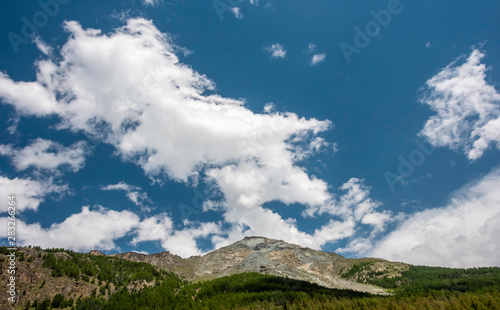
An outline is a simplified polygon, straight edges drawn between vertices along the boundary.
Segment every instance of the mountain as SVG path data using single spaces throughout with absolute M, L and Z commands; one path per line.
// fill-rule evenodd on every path
M 191 281 L 203 281 L 241 273 L 252 272 L 289 278 L 317 284 L 328 288 L 347 289 L 375 294 L 387 294 L 386 290 L 372 285 L 357 282 L 363 275 L 356 277 L 345 276 L 352 268 L 361 264 L 365 267 L 365 276 L 372 272 L 372 277 L 396 277 L 409 268 L 407 264 L 391 262 L 379 259 L 347 259 L 337 254 L 333 253 L 318 251 L 277 240 L 260 237 L 247 237 L 242 240 L 202 256 L 195 256 L 185 259 L 167 252 L 148 255 L 133 252 L 117 254 L 111 256 L 137 262 L 145 262 L 177 274 L 182 278 Z
M 317 251 L 280 241 L 261 237 L 249 237 L 240 241 L 202 256 L 196 256 L 185 259 L 167 252 L 148 255 L 133 253 L 106 255 L 98 251 L 80 253 L 62 249 L 20 248 L 16 250 L 15 275 L 16 303 L 9 302 L 9 291 L 5 289 L 0 290 L 0 309 L 73 309 L 77 310 L 96 309 L 110 310 L 123 309 L 438 309 L 500 309 L 500 267 L 462 269 L 416 266 L 370 258 L 358 259 L 347 259 L 337 254 Z M 0 283 L 10 283 L 11 251 L 6 247 L 0 247 Z

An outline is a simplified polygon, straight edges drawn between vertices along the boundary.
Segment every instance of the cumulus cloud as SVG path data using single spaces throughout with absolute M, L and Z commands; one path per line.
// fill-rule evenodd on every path
M 426 90 L 420 101 L 425 104 L 429 105 L 432 110 L 437 113 L 428 120 L 419 134 L 427 138 L 429 142 L 436 146 L 443 146 L 464 152 L 470 160 L 475 160 L 481 157 L 486 150 L 492 146 L 500 149 L 500 95 L 493 86 L 488 84 L 486 80 L 486 72 L 488 68 L 480 62 L 484 56 L 479 50 L 475 49 L 467 59 L 462 63 L 462 57 L 453 62 L 432 78 L 426 82 Z
M 290 112 L 285 113 L 275 112 L 269 107 L 261 115 L 246 108 L 242 100 L 222 97 L 211 92 L 216 88 L 212 81 L 180 62 L 174 52 L 180 49 L 149 21 L 139 18 L 128 20 L 124 26 L 107 35 L 96 29 L 83 29 L 78 22 L 66 22 L 64 27 L 71 35 L 59 52 L 59 56 L 36 61 L 37 79 L 32 82 L 13 81 L 7 74 L 0 75 L 0 98 L 6 103 L 13 105 L 19 114 L 30 116 L 57 116 L 61 121 L 56 128 L 81 132 L 114 146 L 121 159 L 138 164 L 152 180 L 163 182 L 168 179 L 195 185 L 204 176 L 204 181 L 217 187 L 223 195 L 223 200 L 204 204 L 215 206 L 223 215 L 224 223 L 184 223 L 183 229 L 173 229 L 169 220 L 165 218 L 150 219 L 151 229 L 126 213 L 100 212 L 97 216 L 123 216 L 130 222 L 129 229 L 138 232 L 134 243 L 153 239 L 156 232 L 162 231 L 155 240 L 159 240 L 164 248 L 181 255 L 199 254 L 196 239 L 210 238 L 216 248 L 249 235 L 263 235 L 315 248 L 319 248 L 326 243 L 346 238 L 357 232 L 361 224 L 379 231 L 386 219 L 376 212 L 374 202 L 351 214 L 346 211 L 338 213 L 331 211 L 339 202 L 339 208 L 344 209 L 347 202 L 338 201 L 328 190 L 328 184 L 299 165 L 306 158 L 331 147 L 319 134 L 332 127 L 328 120 L 307 119 Z M 310 214 L 333 214 L 337 217 L 311 234 L 300 231 L 295 220 L 283 218 L 277 213 L 265 208 L 264 203 L 278 201 L 288 204 L 303 204 Z M 140 202 L 139 189 L 123 182 L 104 187 L 108 190 L 125 190 L 132 201 Z M 285 57 L 286 52 L 281 44 L 274 44 L 269 50 L 274 57 Z M 93 243 L 102 248 L 112 248 L 111 239 L 94 239 Z M 45 236 L 50 232 L 32 225 L 31 228 Z M 88 210 L 83 210 L 76 218 L 89 219 Z M 113 236 L 120 238 L 126 230 L 117 230 Z M 361 180 L 349 182 L 350 187 L 360 186 Z M 63 221 L 49 230 L 65 227 Z M 91 246 L 83 243 L 82 248 Z
M 166 214 L 159 214 L 152 217 L 145 219 L 138 224 L 137 229 L 137 235 L 133 238 L 131 242 L 133 245 L 137 245 L 138 243 L 146 241 L 159 240 L 165 240 L 169 237 L 173 230 L 173 223 L 170 217 Z
M 135 186 L 131 185 L 121 182 L 117 184 L 108 185 L 100 188 L 103 190 L 107 191 L 114 190 L 121 190 L 126 192 L 127 198 L 133 202 L 137 206 L 141 208 L 141 210 L 149 212 L 151 211 L 152 201 L 148 196 L 146 192 L 141 192 L 142 188 Z
M 199 250 L 196 242 L 197 238 L 220 232 L 219 224 L 207 223 L 180 230 L 174 231 L 171 218 L 166 214 L 162 213 L 142 220 L 135 214 L 129 210 L 118 211 L 110 210 L 100 206 L 93 208 L 86 206 L 81 208 L 81 212 L 73 214 L 60 223 L 55 223 L 44 229 L 39 223 L 29 224 L 17 219 L 18 235 L 18 243 L 25 245 L 36 245 L 45 248 L 59 247 L 79 251 L 89 251 L 95 249 L 107 251 L 120 250 L 115 242 L 124 237 L 132 237 L 131 245 L 135 246 L 144 241 L 160 241 L 163 247 L 176 254 L 186 257 L 205 254 Z M 7 226 L 8 218 L 0 218 L 0 224 Z M 7 237 L 6 232 L 2 232 L 2 236 Z
M 345 247 L 336 249 L 336 253 L 349 253 L 359 255 L 365 255 L 373 246 L 373 241 L 383 233 L 386 229 L 388 224 L 402 219 L 404 214 L 393 215 L 391 211 L 379 210 L 382 205 L 381 202 L 374 200 L 370 197 L 370 188 L 364 184 L 364 180 L 356 178 L 351 178 L 348 182 L 344 183 L 339 189 L 345 192 L 328 205 L 324 205 L 318 208 L 309 208 L 304 213 L 309 216 L 313 216 L 316 213 L 321 214 L 326 213 L 337 217 L 342 220 L 336 222 L 332 221 L 320 230 L 323 232 L 317 232 L 318 235 L 337 235 L 339 239 L 349 238 L 349 243 Z
M 355 178 L 351 179 L 340 187 L 344 193 L 338 197 L 322 196 L 321 186 L 326 185 L 320 182 L 316 183 L 317 191 L 308 196 L 285 186 L 286 181 L 279 184 L 270 184 L 273 193 L 282 197 L 290 197 L 289 201 L 301 202 L 310 206 L 303 214 L 309 217 L 325 213 L 335 216 L 337 220 L 333 219 L 310 234 L 300 231 L 297 227 L 295 219 L 283 219 L 279 214 L 258 205 L 271 200 L 274 198 L 259 194 L 262 190 L 252 184 L 245 183 L 245 172 L 241 175 L 226 171 L 222 174 L 223 180 L 217 182 L 226 196 L 226 205 L 227 209 L 224 215 L 225 221 L 233 224 L 227 238 L 213 237 L 214 244 L 218 247 L 226 246 L 246 236 L 257 235 L 262 235 L 313 248 L 319 249 L 326 244 L 361 234 L 368 227 L 370 240 L 385 230 L 386 224 L 395 220 L 390 212 L 376 210 L 381 206 L 380 202 L 371 200 L 369 187 L 365 186 L 362 180 Z M 259 171 L 264 179 L 269 175 L 264 171 Z M 239 188 L 242 192 L 236 192 L 233 188 Z M 262 201 L 258 199 L 265 197 L 269 200 Z M 290 172 L 290 178 L 294 177 L 293 172 Z M 328 203 L 323 203 L 324 199 L 328 199 Z M 318 203 L 314 205 L 314 198 Z
M 324 61 L 326 57 L 326 54 L 324 53 L 320 54 L 315 54 L 311 59 L 311 66 L 313 66 L 320 63 Z
M 196 239 L 201 238 L 205 238 L 211 235 L 215 235 L 220 234 L 221 230 L 219 225 L 215 223 L 208 222 L 206 223 L 202 223 L 196 227 L 193 227 L 175 231 L 173 234 L 166 239 L 162 240 L 162 246 L 172 252 L 182 257 L 187 257 L 195 255 L 200 255 L 205 254 L 203 251 L 199 250 Z
M 37 210 L 39 205 L 43 202 L 45 197 L 50 194 L 55 194 L 62 195 L 68 192 L 68 187 L 65 185 L 59 185 L 53 184 L 52 179 L 49 179 L 44 181 L 40 181 L 29 179 L 18 178 L 10 179 L 6 177 L 0 176 L 0 194 L 3 198 L 13 194 L 17 197 L 16 211 L 21 212 L 28 209 Z M 7 212 L 7 204 L 3 202 L 0 206 L 0 212 Z
M 283 45 L 279 43 L 277 43 L 266 47 L 265 50 L 271 53 L 271 58 L 285 58 L 287 52 L 286 51 Z
M 181 230 L 174 231 L 172 221 L 168 215 L 163 213 L 140 220 L 139 216 L 128 210 L 118 211 L 110 210 L 100 206 L 93 208 L 86 206 L 81 208 L 81 212 L 73 214 L 60 223 L 55 223 L 44 229 L 39 223 L 29 224 L 17 219 L 18 235 L 18 243 L 25 245 L 36 245 L 45 248 L 59 247 L 79 251 L 89 251 L 95 249 L 106 251 L 119 250 L 115 242 L 124 237 L 132 237 L 131 245 L 135 246 L 144 241 L 160 241 L 163 247 L 183 257 L 203 254 L 198 248 L 195 238 L 205 237 L 213 233 L 218 233 L 220 230 L 218 225 L 213 223 L 206 223 Z M 8 219 L 4 217 L 0 219 L 0 224 L 7 226 Z M 6 232 L 2 232 L 2 236 L 6 238 Z
M 86 142 L 82 141 L 75 143 L 69 147 L 65 147 L 59 143 L 44 139 L 38 138 L 29 145 L 21 149 L 16 149 L 9 145 L 0 145 L 0 155 L 8 156 L 11 157 L 12 163 L 17 171 L 23 171 L 31 167 L 40 170 L 50 170 L 54 173 L 60 166 L 68 166 L 74 173 L 84 167 L 85 161 L 85 157 L 89 152 L 89 148 Z
M 90 210 L 89 207 L 83 207 L 80 213 L 74 214 L 67 218 L 61 223 L 52 224 L 49 228 L 43 228 L 39 223 L 31 224 L 27 224 L 18 219 L 18 229 L 20 242 L 26 245 L 37 245 L 45 248 L 52 247 L 58 247 L 80 251 L 88 251 L 93 249 L 112 250 L 116 248 L 115 244 L 115 240 L 125 236 L 130 230 L 138 225 L 139 220 L 138 216 L 129 211 L 119 211 L 107 210 L 102 208 L 98 210 Z M 1 218 L 0 222 L 6 222 L 7 218 Z
M 453 194 L 448 204 L 444 207 L 422 211 L 414 214 L 400 224 L 398 228 L 383 239 L 372 249 L 370 255 L 396 261 L 403 261 L 409 263 L 423 265 L 458 267 L 491 266 L 500 266 L 500 242 L 498 236 L 500 236 L 500 194 L 498 190 L 500 186 L 500 168 L 497 168 L 478 181 L 470 183 Z

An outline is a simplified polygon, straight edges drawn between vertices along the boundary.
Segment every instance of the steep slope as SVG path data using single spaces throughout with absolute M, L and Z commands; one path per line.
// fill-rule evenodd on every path
M 76 299 L 80 297 L 84 298 L 89 297 L 94 290 L 99 288 L 97 284 L 82 281 L 78 281 L 69 277 L 58 277 L 56 278 L 51 276 L 52 270 L 48 268 L 43 267 L 43 261 L 41 257 L 46 252 L 30 248 L 22 248 L 16 253 L 22 255 L 23 259 L 17 258 L 16 265 L 16 283 L 17 295 L 19 299 L 18 303 L 24 305 L 26 301 L 50 299 L 56 294 L 61 294 L 68 298 Z M 8 261 L 5 250 L 0 253 L 0 279 L 2 283 L 7 283 L 10 276 L 7 272 Z M 11 309 L 11 303 L 6 299 L 10 296 L 4 288 L 0 292 L 0 309 Z M 63 252 L 54 254 L 57 259 L 66 259 L 70 256 Z
M 408 265 L 375 259 L 352 260 L 333 253 L 318 251 L 287 243 L 283 241 L 259 237 L 247 237 L 231 245 L 211 252 L 203 256 L 196 256 L 184 259 L 166 252 L 149 255 L 134 253 L 121 253 L 113 256 L 129 260 L 148 263 L 166 270 L 171 271 L 188 280 L 200 281 L 212 279 L 240 273 L 251 272 L 278 276 L 315 283 L 330 288 L 349 289 L 377 294 L 386 294 L 385 290 L 372 285 L 359 283 L 359 272 L 356 279 L 343 276 L 360 264 L 373 276 L 375 271 L 379 276 L 393 277 L 400 275 L 401 271 L 408 269 Z
M 77 300 L 92 297 L 102 298 L 106 300 L 119 289 L 134 291 L 147 287 L 151 287 L 167 278 L 171 278 L 180 285 L 184 282 L 174 275 L 158 271 L 156 267 L 143 263 L 117 259 L 105 255 L 97 250 L 90 253 L 80 253 L 58 249 L 50 249 L 42 250 L 38 248 L 24 247 L 16 250 L 15 278 L 16 298 L 17 296 L 16 306 L 24 305 L 28 302 L 50 302 L 57 295 L 68 304 L 73 305 Z M 8 272 L 10 261 L 6 255 L 12 252 L 5 247 L 0 247 L 0 282 L 7 284 L 11 276 Z M 0 309 L 14 309 L 12 302 L 8 300 L 9 295 L 5 286 L 0 292 Z

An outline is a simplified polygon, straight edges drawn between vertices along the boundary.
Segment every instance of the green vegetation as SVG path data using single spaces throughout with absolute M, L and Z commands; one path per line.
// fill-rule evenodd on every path
M 171 273 L 160 271 L 148 264 L 132 262 L 108 256 L 95 256 L 56 249 L 51 249 L 42 256 L 43 266 L 52 269 L 52 276 L 57 277 L 65 276 L 95 284 L 96 288 L 89 298 L 67 299 L 62 295 L 58 294 L 49 299 L 31 301 L 26 304 L 26 309 L 122 309 L 298 309 L 490 309 L 500 309 L 500 268 L 481 268 L 461 269 L 415 266 L 396 274 L 374 269 L 373 262 L 361 262 L 353 266 L 343 274 L 344 278 L 355 279 L 368 282 L 391 290 L 395 294 L 388 296 L 377 296 L 354 291 L 329 289 L 306 282 L 254 273 L 239 274 L 199 283 L 190 283 Z M 145 280 L 152 285 L 129 285 L 133 283 L 144 283 Z
M 418 266 L 411 266 L 408 270 L 402 272 L 401 277 L 375 279 L 367 280 L 371 283 L 382 287 L 395 289 L 400 292 L 416 292 L 432 290 L 461 291 L 459 292 L 474 292 L 485 288 L 500 287 L 500 268 L 477 268 L 463 269 L 436 267 Z
M 13 251 L 9 250 L 8 249 L 6 246 L 1 246 L 0 249 L 0 254 L 8 255 L 9 254 Z
M 364 262 L 362 263 L 356 264 L 352 266 L 352 268 L 341 276 L 343 278 L 350 278 L 359 273 L 365 270 L 368 266 L 372 265 L 372 263 L 368 262 Z
M 165 279 L 157 286 L 132 292 L 123 289 L 112 295 L 108 301 L 101 298 L 88 298 L 77 302 L 76 309 L 183 309 L 288 309 L 286 305 L 302 305 L 300 309 L 304 309 L 305 305 L 317 301 L 321 304 L 331 298 L 336 298 L 348 300 L 353 300 L 357 298 L 369 298 L 369 294 L 345 290 L 331 290 L 306 282 L 253 273 L 244 273 L 200 283 L 187 284 L 176 276 L 172 275 Z
M 113 283 L 115 287 L 125 287 L 128 283 L 141 280 L 149 282 L 154 281 L 159 281 L 164 278 L 167 272 L 158 270 L 150 264 L 144 263 L 132 262 L 116 258 L 105 256 L 96 256 L 59 249 L 44 250 L 49 253 L 42 256 L 43 262 L 43 267 L 52 269 L 52 277 L 59 277 L 65 276 L 79 280 L 90 282 L 92 278 L 100 283 L 106 283 L 106 287 L 100 288 L 101 293 L 109 289 L 109 283 Z M 66 258 L 62 256 L 56 259 L 56 252 L 63 252 L 69 255 Z
M 185 285 L 173 274 L 156 286 L 132 292 L 122 289 L 110 297 L 107 301 L 102 298 L 93 297 L 81 300 L 77 304 L 76 309 L 395 309 L 500 309 L 500 286 L 489 287 L 485 281 L 481 290 L 463 292 L 459 290 L 447 289 L 436 290 L 431 287 L 417 291 L 408 292 L 402 291 L 392 296 L 375 296 L 364 293 L 346 290 L 336 290 L 328 289 L 306 282 L 252 273 L 245 273 L 217 279 L 201 283 L 194 283 Z

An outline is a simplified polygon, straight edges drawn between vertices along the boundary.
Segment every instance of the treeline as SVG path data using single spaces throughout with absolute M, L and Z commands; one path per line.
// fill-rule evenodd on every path
M 402 272 L 400 277 L 372 279 L 368 279 L 368 282 L 386 288 L 394 289 L 398 292 L 414 293 L 422 291 L 437 290 L 455 291 L 464 292 L 488 291 L 493 288 L 500 289 L 500 268 L 473 268 L 465 269 L 421 266 L 411 266 L 408 270 Z
M 243 273 L 200 283 L 194 283 L 186 285 L 182 285 L 181 281 L 172 278 L 164 280 L 157 287 L 145 288 L 136 292 L 130 292 L 123 289 L 115 293 L 107 300 L 96 298 L 88 298 L 77 304 L 76 309 L 101 309 L 109 310 L 114 309 L 236 309 L 266 309 L 270 308 L 293 309 L 294 305 L 301 305 L 301 309 L 305 309 L 309 304 L 316 303 L 320 305 L 332 298 L 351 300 L 359 298 L 369 298 L 370 294 L 347 290 L 332 290 L 307 282 L 253 273 Z
M 201 283 L 195 283 L 182 286 L 180 280 L 172 278 L 164 280 L 157 287 L 145 288 L 136 292 L 129 292 L 123 289 L 112 295 L 107 301 L 101 298 L 89 298 L 77 302 L 76 309 L 82 310 L 91 309 L 203 309 L 378 309 L 500 309 L 500 291 L 498 287 L 485 291 L 465 292 L 449 290 L 437 290 L 431 289 L 409 294 L 402 292 L 392 296 L 376 296 L 348 290 L 336 290 L 328 289 L 306 282 L 252 273 L 245 273 L 217 279 Z
M 139 280 L 144 280 L 150 282 L 154 280 L 158 281 L 164 278 L 169 272 L 157 270 L 154 266 L 146 263 L 134 262 L 107 256 L 97 256 L 65 250 L 63 252 L 69 254 L 68 258 L 61 257 L 57 258 L 53 253 L 60 252 L 56 249 L 47 251 L 48 253 L 41 256 L 43 263 L 43 267 L 52 269 L 52 277 L 59 277 L 65 276 L 76 279 L 81 279 L 88 282 L 92 279 L 96 282 L 113 283 L 115 287 L 126 286 L 128 283 Z
M 75 302 L 72 298 L 67 299 L 66 300 L 62 294 L 56 294 L 52 299 L 48 298 L 38 302 L 38 300 L 33 301 L 33 303 L 30 301 L 27 302 L 24 308 L 26 310 L 30 309 L 43 310 L 51 309 L 66 308 L 71 308 L 74 306 Z

